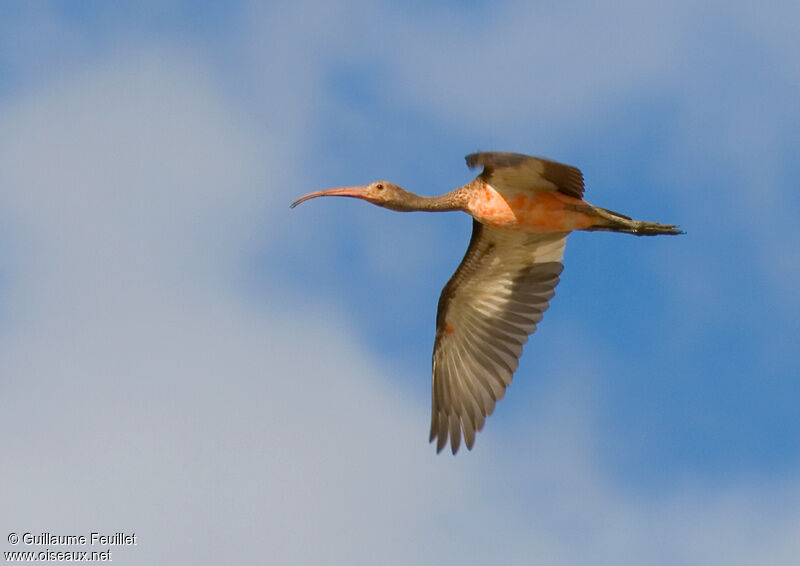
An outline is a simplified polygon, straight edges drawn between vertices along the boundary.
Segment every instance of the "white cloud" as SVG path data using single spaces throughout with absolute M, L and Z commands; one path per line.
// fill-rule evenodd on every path
M 405 13 L 402 25 L 367 29 L 367 39 L 390 65 L 381 89 L 388 98 L 399 103 L 412 102 L 460 125 L 466 132 L 474 132 L 478 139 L 497 137 L 498 130 L 513 136 L 525 135 L 526 143 L 534 142 L 544 150 L 562 147 L 580 131 L 585 131 L 586 123 L 615 110 L 631 93 L 657 93 L 682 59 L 676 48 L 685 32 L 679 12 L 666 6 L 649 5 L 645 8 L 636 2 L 617 3 L 612 6 L 586 3 L 579 7 L 556 5 L 543 6 L 522 2 L 510 2 L 492 6 L 481 18 L 467 13 L 456 15 L 448 8 L 418 19 L 416 12 Z

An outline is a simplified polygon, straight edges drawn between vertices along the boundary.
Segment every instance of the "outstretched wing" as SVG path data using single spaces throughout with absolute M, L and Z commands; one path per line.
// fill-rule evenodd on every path
M 462 262 L 443 290 L 439 300 L 436 336 L 433 355 L 431 442 L 437 438 L 437 453 L 443 449 L 449 437 L 453 454 L 458 450 L 462 435 L 468 448 L 473 446 L 476 432 L 482 429 L 486 417 L 492 413 L 496 402 L 503 397 L 517 367 L 523 346 L 548 307 L 562 270 L 562 259 L 567 233 L 534 234 L 496 229 L 474 221 L 470 245 Z
M 582 199 L 584 191 L 583 177 L 581 171 L 577 168 L 541 158 L 516 153 L 504 152 L 484 152 L 471 154 L 466 157 L 467 167 L 474 168 L 480 166 L 484 167 L 481 177 L 489 184 L 500 190 L 504 187 L 515 190 L 533 190 L 558 191 L 575 198 Z

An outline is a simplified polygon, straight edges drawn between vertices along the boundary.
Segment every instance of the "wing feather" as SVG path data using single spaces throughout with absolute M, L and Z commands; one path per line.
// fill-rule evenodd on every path
M 470 245 L 459 267 L 445 287 L 439 301 L 436 338 L 433 355 L 431 441 L 437 439 L 437 451 L 441 451 L 449 442 L 454 454 L 463 442 L 470 450 L 474 444 L 475 434 L 483 428 L 485 418 L 493 412 L 496 402 L 502 398 L 511 382 L 524 346 L 548 307 L 559 279 L 566 233 L 536 234 L 499 230 L 474 221 Z
M 584 187 L 583 176 L 580 169 L 543 158 L 508 152 L 482 152 L 468 155 L 466 159 L 468 167 L 473 168 L 480 166 L 484 167 L 481 177 L 488 183 L 498 189 L 505 187 L 514 190 L 534 190 L 557 191 L 579 199 L 583 199 Z

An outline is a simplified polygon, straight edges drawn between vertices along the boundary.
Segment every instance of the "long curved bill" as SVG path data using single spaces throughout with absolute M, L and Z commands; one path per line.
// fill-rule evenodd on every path
M 337 188 L 313 192 L 303 196 L 293 202 L 289 207 L 292 208 L 305 201 L 314 198 L 324 196 L 341 196 L 359 198 L 366 198 L 366 192 L 369 185 L 357 186 Z

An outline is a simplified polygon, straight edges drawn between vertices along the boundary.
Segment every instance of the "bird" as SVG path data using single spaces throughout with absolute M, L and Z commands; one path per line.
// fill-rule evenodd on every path
M 676 225 L 642 221 L 584 202 L 584 178 L 579 168 L 542 158 L 511 152 L 492 151 L 468 154 L 465 161 L 470 169 L 483 168 L 474 180 L 448 193 L 434 197 L 420 196 L 382 179 L 366 185 L 327 189 L 306 194 L 293 202 L 291 208 L 310 199 L 325 196 L 354 197 L 394 211 L 464 211 L 473 217 L 472 233 L 468 248 L 458 268 L 443 288 L 438 302 L 432 365 L 432 409 L 429 442 L 436 442 L 436 453 L 441 452 L 449 442 L 453 454 L 457 454 L 462 440 L 470 451 L 477 435 L 512 381 L 523 347 L 548 308 L 563 269 L 562 260 L 568 234 L 574 230 L 619 232 L 642 236 L 684 234 Z

